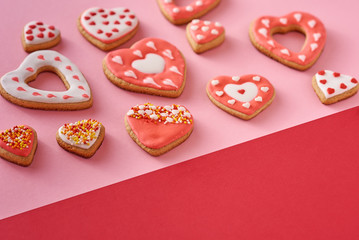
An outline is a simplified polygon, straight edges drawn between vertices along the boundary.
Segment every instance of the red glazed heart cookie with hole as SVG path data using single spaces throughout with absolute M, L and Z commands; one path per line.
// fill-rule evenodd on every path
M 257 75 L 250 74 L 250 75 L 228 77 L 230 76 L 219 76 L 209 81 L 207 85 L 207 94 L 212 102 L 221 109 L 237 117 L 247 120 L 251 119 L 257 115 L 271 104 L 275 96 L 275 91 L 271 83 L 264 77 Z
M 225 32 L 223 26 L 219 22 L 203 21 L 198 19 L 194 19 L 188 24 L 186 28 L 186 32 L 187 38 L 193 50 L 197 53 L 201 53 L 218 46 L 224 41 L 225 37 Z
M 174 148 L 186 140 L 192 132 L 193 128 L 193 118 L 189 111 L 183 106 L 174 104 L 169 106 L 156 106 L 147 102 L 147 104 L 137 105 L 131 108 L 127 113 L 125 117 L 125 121 L 126 129 L 133 140 L 145 151 L 154 156 L 158 156 Z
M 138 19 L 134 13 L 127 8 L 116 8 L 108 9 L 95 7 L 85 10 L 81 15 L 78 20 L 78 28 L 81 34 L 91 43 L 101 49 L 105 51 L 110 50 L 124 43 L 130 39 L 134 36 L 138 29 L 139 23 Z
M 86 80 L 80 70 L 67 58 L 56 51 L 48 50 L 40 50 L 32 53 L 28 55 L 17 69 L 4 75 L 0 80 L 0 93 L 4 98 L 13 103 L 25 107 L 30 108 L 50 110 L 75 110 L 88 108 L 92 106 L 92 97 L 90 88 Z M 45 71 L 53 72 L 58 75 L 67 89 L 66 91 L 50 91 L 37 89 L 28 85 L 28 83 L 35 80 L 38 74 Z
M 282 17 L 264 16 L 259 18 L 252 22 L 250 27 L 249 34 L 252 44 L 261 52 L 287 66 L 300 70 L 305 70 L 311 67 L 316 61 L 320 55 L 325 45 L 326 39 L 326 31 L 322 22 L 316 17 L 310 14 L 303 12 L 293 12 Z M 292 31 L 296 31 L 305 34 L 306 40 L 300 52 L 294 52 L 283 46 L 273 39 L 273 34 L 280 33 L 286 33 Z
M 6 130 L 0 133 L 0 157 L 10 162 L 23 166 L 28 166 L 32 163 L 37 147 L 37 136 L 36 131 L 32 128 L 28 126 L 24 125 L 20 125 Z
M 186 70 L 186 66 L 184 58 L 179 50 L 170 43 L 160 39 L 152 38 L 146 38 L 137 42 L 128 49 L 121 49 L 113 51 L 107 54 L 103 61 L 103 67 L 106 77 L 113 83 L 119 87 L 131 91 L 169 97 L 178 97 L 182 92 L 185 84 Z
M 74 123 L 68 123 L 61 126 L 57 132 L 56 137 L 58 144 L 64 149 L 69 152 L 74 153 L 82 157 L 89 158 L 93 156 L 101 145 L 104 139 L 105 133 L 105 127 L 101 123 L 96 120 L 90 119 L 78 121 Z
M 328 70 L 321 70 L 314 75 L 312 79 L 312 85 L 316 93 L 323 104 L 331 104 L 350 97 L 357 93 L 359 87 L 358 80 L 351 76 L 346 75 Z
M 176 4 L 176 0 L 157 0 L 157 2 L 163 15 L 173 24 L 184 24 L 189 22 L 194 19 L 198 18 L 204 15 L 209 11 L 216 7 L 220 2 L 220 0 L 196 0 L 192 2 L 186 6 L 179 6 Z
M 46 49 L 50 48 L 57 45 L 61 40 L 60 31 L 52 25 L 48 25 L 40 21 L 32 21 L 25 25 L 23 30 L 22 39 L 22 43 L 23 47 L 26 52 L 32 52 L 37 50 Z

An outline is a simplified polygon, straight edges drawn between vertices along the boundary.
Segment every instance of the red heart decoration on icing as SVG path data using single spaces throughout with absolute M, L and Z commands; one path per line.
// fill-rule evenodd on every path
M 183 57 L 180 51 L 173 45 L 161 39 L 151 38 L 146 38 L 137 42 L 128 49 L 120 49 L 108 53 L 104 60 L 105 72 L 108 79 L 116 85 L 122 88 L 133 91 L 164 96 L 175 97 L 180 95 L 184 87 L 186 71 L 186 65 Z
M 59 43 L 60 39 L 60 31 L 57 29 L 52 25 L 50 26 L 41 22 L 37 22 L 33 21 L 26 24 L 23 31 L 23 46 L 26 52 L 32 52 L 38 50 L 52 47 Z
M 128 112 L 125 118 L 126 129 L 135 142 L 151 155 L 157 156 L 162 154 L 177 146 L 187 139 L 193 130 L 193 118 L 189 111 L 185 107 L 178 105 L 165 106 L 163 107 L 153 105 L 148 103 L 146 104 L 138 105 L 131 108 Z
M 275 96 L 275 91 L 271 83 L 264 77 L 257 75 L 250 74 L 239 77 L 240 76 L 235 76 L 231 77 L 227 76 L 218 76 L 209 81 L 207 85 L 207 94 L 213 103 L 225 111 L 233 115 L 246 120 L 253 118 L 271 104 Z

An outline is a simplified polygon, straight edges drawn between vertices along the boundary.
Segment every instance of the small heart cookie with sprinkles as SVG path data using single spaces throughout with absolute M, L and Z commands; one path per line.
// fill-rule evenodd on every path
M 217 106 L 223 110 L 235 116 L 245 120 L 251 119 L 257 115 L 271 104 L 275 96 L 275 90 L 271 83 L 265 78 L 259 75 L 249 74 L 250 75 L 238 76 L 218 76 L 209 81 L 206 88 L 209 99 Z
M 167 97 L 178 97 L 184 89 L 186 77 L 186 65 L 185 60 L 182 54 L 175 46 L 164 40 L 155 38 L 146 38 L 137 42 L 128 49 L 120 49 L 109 52 L 103 61 L 103 69 L 106 76 L 112 83 L 121 88 L 131 91 Z
M 298 70 L 305 70 L 311 67 L 317 60 L 321 54 L 325 45 L 326 39 L 326 30 L 322 22 L 316 17 L 308 13 L 302 12 L 293 12 L 282 17 L 266 16 L 261 17 L 253 21 L 250 26 L 249 33 L 250 39 L 252 43 L 259 51 L 285 65 Z M 273 35 L 279 33 L 283 34 L 292 31 L 296 31 L 302 33 L 307 37 L 301 51 L 297 52 L 292 51 L 278 43 L 278 42 L 274 40 Z
M 78 155 L 85 158 L 89 158 L 93 156 L 101 145 L 104 139 L 105 135 L 105 127 L 101 123 L 97 121 L 92 119 L 83 120 L 72 123 L 68 123 L 61 126 L 58 130 L 56 134 L 56 139 L 59 145 L 60 146 L 67 151 Z
M 194 19 L 201 17 L 214 8 L 220 3 L 220 0 L 196 0 L 185 6 L 180 6 L 176 4 L 176 0 L 156 0 L 162 13 L 166 18 L 168 20 L 172 23 L 178 25 L 187 23 Z
M 37 50 L 46 49 L 56 46 L 61 40 L 61 35 L 59 30 L 52 25 L 48 25 L 40 21 L 31 21 L 24 26 L 22 37 L 22 43 L 23 47 L 26 52 L 32 52 Z
M 79 69 L 67 58 L 56 51 L 48 50 L 39 50 L 28 55 L 17 69 L 4 75 L 0 80 L 0 94 L 9 101 L 20 106 L 37 109 L 52 110 L 76 110 L 88 108 L 92 106 L 92 97 L 90 88 L 85 78 Z M 66 91 L 52 91 L 42 90 L 29 86 L 29 82 L 36 80 L 36 78 L 40 73 L 45 71 L 52 72 L 59 76 L 67 89 Z
M 37 147 L 37 135 L 36 131 L 32 128 L 28 126 L 24 125 L 18 125 L 4 131 L 0 133 L 0 157 L 10 162 L 17 164 L 21 166 L 28 166 L 32 163 Z
M 324 104 L 331 104 L 350 97 L 357 93 L 358 89 L 359 89 L 358 80 L 351 76 L 346 75 L 328 70 L 321 70 L 314 75 L 312 79 L 312 85 L 321 102 Z
M 77 25 L 80 32 L 88 41 L 94 45 L 102 50 L 107 51 L 115 48 L 126 42 L 132 38 L 136 33 L 139 27 L 139 21 L 134 12 L 133 12 L 127 8 L 113 8 L 109 9 L 94 7 L 86 10 L 82 13 L 78 19 Z
M 201 53 L 218 46 L 225 40 L 225 31 L 223 26 L 219 22 L 203 21 L 198 19 L 194 19 L 188 24 L 186 28 L 186 32 L 187 38 L 194 52 Z
M 193 118 L 189 111 L 183 106 L 174 104 L 162 107 L 163 106 L 156 106 L 147 102 L 146 104 L 137 105 L 131 108 L 127 113 L 125 117 L 125 123 L 126 129 L 133 140 L 145 151 L 154 156 L 159 156 L 169 151 L 183 142 L 189 137 L 193 130 Z

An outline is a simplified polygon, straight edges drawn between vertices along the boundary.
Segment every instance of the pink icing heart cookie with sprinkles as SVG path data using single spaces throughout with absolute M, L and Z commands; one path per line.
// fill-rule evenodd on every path
M 220 3 L 220 0 L 196 0 L 185 6 L 180 6 L 176 4 L 176 0 L 156 0 L 162 13 L 171 23 L 178 25 L 187 23 L 194 19 L 201 17 L 214 8 Z
M 198 19 L 194 19 L 188 24 L 186 28 L 186 32 L 187 38 L 194 52 L 201 53 L 218 46 L 224 41 L 225 37 L 225 31 L 223 26 L 219 22 L 203 21 Z
M 0 157 L 10 162 L 17 164 L 21 166 L 28 166 L 32 163 L 37 147 L 37 135 L 36 131 L 32 128 L 28 126 L 24 125 L 18 125 L 4 131 L 0 133 Z
M 158 156 L 167 152 L 184 142 L 190 135 L 193 129 L 193 118 L 189 111 L 183 106 L 174 104 L 166 106 L 156 106 L 147 102 L 146 104 L 137 105 L 131 108 L 127 113 L 125 117 L 125 123 L 126 129 L 133 140 L 145 151 L 154 156 Z
M 308 13 L 302 12 L 293 12 L 282 17 L 264 16 L 259 18 L 252 22 L 250 26 L 249 33 L 250 39 L 252 43 L 259 51 L 283 64 L 295 69 L 301 70 L 305 70 L 311 67 L 318 59 L 325 45 L 326 39 L 326 30 L 322 22 L 316 17 Z M 306 40 L 300 52 L 294 52 L 283 46 L 273 39 L 273 34 L 280 33 L 285 33 L 295 31 L 302 33 L 306 36 Z
M 324 104 L 331 104 L 350 97 L 357 93 L 359 87 L 357 79 L 351 76 L 346 75 L 328 70 L 321 70 L 314 75 L 312 79 L 312 85 L 321 102 Z
M 168 97 L 178 97 L 184 89 L 186 76 L 186 64 L 183 56 L 179 50 L 173 45 L 168 42 L 161 39 L 153 38 L 146 38 L 137 42 L 128 49 L 121 49 L 109 52 L 103 61 L 103 67 L 105 75 L 112 83 L 121 88 L 131 91 Z
M 90 119 L 86 119 L 88 120 L 83 120 L 72 123 L 68 123 L 61 126 L 58 130 L 56 135 L 56 139 L 59 145 L 60 146 L 67 151 L 78 155 L 85 158 L 89 158 L 93 156 L 99 148 L 104 140 L 105 134 L 105 127 L 101 123 L 96 120 Z
M 113 8 L 109 9 L 94 7 L 84 11 L 79 17 L 77 25 L 80 32 L 88 41 L 97 47 L 105 51 L 110 50 L 124 43 L 133 37 L 136 33 L 138 29 L 139 25 L 139 21 L 134 12 L 133 12 L 127 8 Z
M 0 80 L 0 94 L 9 101 L 20 106 L 37 109 L 52 110 L 76 110 L 88 108 L 92 106 L 92 96 L 90 88 L 85 78 L 79 69 L 67 58 L 56 51 L 48 50 L 42 50 L 40 51 L 36 51 L 28 55 L 17 69 L 4 75 Z M 38 74 L 45 71 L 53 72 L 58 75 L 67 89 L 66 91 L 50 91 L 37 89 L 28 85 L 28 83 L 35 80 Z
M 52 25 L 48 25 L 40 21 L 31 21 L 24 26 L 22 37 L 22 43 L 23 47 L 26 52 L 32 52 L 37 50 L 46 49 L 50 48 L 57 45 L 61 40 L 60 31 Z
M 271 83 L 264 77 L 258 75 L 248 74 L 250 75 L 238 76 L 219 76 L 209 81 L 206 88 L 209 99 L 217 106 L 223 110 L 235 116 L 245 120 L 249 120 L 257 115 L 271 104 L 275 96 L 275 90 Z

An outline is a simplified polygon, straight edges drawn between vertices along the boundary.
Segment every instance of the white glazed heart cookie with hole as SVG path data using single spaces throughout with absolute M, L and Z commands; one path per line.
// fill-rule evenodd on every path
M 253 21 L 250 26 L 249 33 L 250 39 L 252 43 L 259 51 L 283 64 L 295 69 L 301 70 L 305 70 L 311 67 L 316 62 L 324 48 L 326 40 L 326 31 L 322 22 L 316 17 L 308 13 L 302 12 L 293 12 L 282 17 L 266 16 L 261 17 Z M 294 52 L 274 40 L 273 34 L 280 33 L 285 33 L 295 31 L 302 33 L 306 36 L 306 40 L 300 52 Z
M 94 7 L 86 10 L 81 14 L 78 20 L 77 25 L 80 32 L 88 41 L 97 47 L 105 51 L 110 50 L 126 42 L 133 37 L 136 33 L 138 29 L 139 25 L 139 21 L 134 12 L 133 12 L 127 8 L 115 8 L 109 9 Z
M 37 109 L 52 110 L 76 110 L 88 108 L 92 106 L 92 96 L 90 88 L 85 78 L 79 69 L 67 58 L 56 51 L 48 50 L 42 50 L 40 51 L 36 51 L 28 55 L 17 69 L 4 75 L 0 80 L 0 94 L 9 101 L 20 106 Z M 36 80 L 37 75 L 45 71 L 52 72 L 58 75 L 67 89 L 66 91 L 50 91 L 37 89 L 28 85 L 29 82 Z

